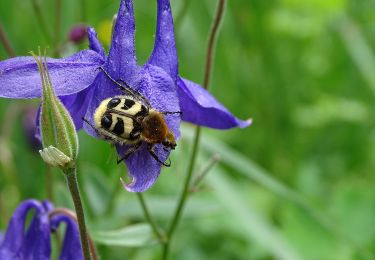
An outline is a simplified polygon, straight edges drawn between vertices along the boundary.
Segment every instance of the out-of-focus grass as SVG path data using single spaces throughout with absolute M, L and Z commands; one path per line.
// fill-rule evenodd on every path
M 375 0 L 300 1 L 294 0 L 238 0 L 228 1 L 225 19 L 217 43 L 211 90 L 218 99 L 241 118 L 253 117 L 255 123 L 249 128 L 226 131 L 204 130 L 201 153 L 198 166 L 202 167 L 214 153 L 222 154 L 222 161 L 212 169 L 204 183 L 203 190 L 193 195 L 172 247 L 173 257 L 177 259 L 260 259 L 279 258 L 290 259 L 290 255 L 304 259 L 373 259 L 375 254 L 375 162 L 374 101 L 374 54 Z M 80 178 L 89 218 L 89 227 L 97 231 L 122 229 L 126 226 L 144 222 L 136 197 L 120 188 L 119 177 L 126 175 L 123 166 L 116 166 L 112 148 L 106 143 L 94 139 L 81 132 L 80 137 Z M 0 228 L 4 229 L 11 213 L 20 200 L 31 197 L 42 199 L 47 198 L 45 168 L 37 154 L 31 152 L 22 129 L 22 113 L 13 116 L 9 111 L 26 102 L 1 99 L 0 103 L 1 133 L 4 128 L 11 126 L 10 135 L 5 139 L 0 136 Z M 183 76 L 198 82 L 202 82 L 207 36 L 216 2 L 211 0 L 190 0 L 187 11 L 176 27 L 177 47 L 180 60 L 180 71 Z M 18 55 L 26 55 L 39 46 L 54 49 L 53 42 L 47 42 L 40 29 L 30 1 L 0 1 L 0 19 Z M 181 186 L 190 142 L 187 130 L 172 157 L 173 166 L 163 171 L 156 185 L 145 195 L 151 210 L 162 226 L 167 226 L 168 217 L 172 212 L 178 190 Z M 61 39 L 65 41 L 69 28 L 87 18 L 85 22 L 98 30 L 111 20 L 118 7 L 118 1 L 87 1 L 87 9 L 81 10 L 79 1 L 63 0 Z M 136 42 L 139 61 L 145 62 L 153 46 L 156 1 L 134 0 L 137 23 Z M 160 250 L 157 246 L 140 248 L 100 245 L 99 249 L 104 259 L 155 259 Z M 71 205 L 59 172 L 53 171 L 55 205 Z M 42 0 L 42 9 L 51 34 L 54 22 L 54 2 Z M 178 14 L 184 5 L 183 1 L 171 0 L 174 14 Z M 59 51 L 66 53 L 74 51 L 76 47 L 71 45 Z M 0 60 L 7 57 L 4 49 L 0 47 Z

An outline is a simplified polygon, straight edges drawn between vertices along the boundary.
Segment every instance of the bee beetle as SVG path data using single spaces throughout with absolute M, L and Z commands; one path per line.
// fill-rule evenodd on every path
M 142 95 L 129 87 L 127 83 L 121 80 L 117 81 L 112 78 L 102 67 L 98 67 L 124 94 L 105 99 L 100 104 L 94 112 L 94 125 L 84 118 L 84 122 L 91 126 L 99 137 L 114 144 L 131 145 L 122 158 L 116 162 L 119 163 L 138 150 L 143 142 L 147 143 L 148 151 L 155 160 L 166 167 L 170 167 L 170 162 L 167 163 L 160 160 L 154 150 L 156 144 L 162 144 L 164 150 L 175 149 L 176 145 L 174 134 L 168 127 L 163 115 L 174 114 L 181 114 L 181 111 L 173 112 L 161 112 L 152 108 L 148 100 Z

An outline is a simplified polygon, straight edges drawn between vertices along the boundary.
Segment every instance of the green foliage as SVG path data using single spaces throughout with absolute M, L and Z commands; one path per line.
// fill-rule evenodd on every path
M 157 244 L 157 240 L 153 238 L 152 230 L 148 224 L 135 224 L 137 225 L 128 226 L 120 230 L 110 231 L 92 231 L 92 235 L 95 242 L 103 244 L 110 246 L 137 247 L 149 246 Z
M 173 243 L 171 259 L 362 259 L 375 259 L 375 136 L 373 116 L 374 100 L 375 2 L 371 0 L 300 1 L 296 0 L 239 0 L 229 1 L 216 48 L 211 89 L 215 96 L 241 118 L 253 117 L 254 123 L 250 128 L 225 131 L 203 130 L 197 169 L 203 168 L 214 154 L 221 154 L 221 161 L 210 170 L 201 187 L 194 192 L 185 209 L 184 216 Z M 88 228 L 97 242 L 102 259 L 159 259 L 160 246 L 138 247 L 154 240 L 149 227 L 142 224 L 145 220 L 135 195 L 127 192 L 122 188 L 118 178 L 127 176 L 124 167 L 115 163 L 116 155 L 112 147 L 81 132 L 78 171 L 88 219 Z M 28 198 L 46 199 L 49 185 L 53 187 L 53 201 L 57 207 L 72 207 L 62 177 L 54 171 L 48 174 L 38 154 L 31 153 L 22 125 L 24 101 L 0 100 L 0 117 L 3 123 L 0 128 L 0 229 L 5 229 L 8 220 L 18 201 Z M 86 45 L 75 46 L 66 42 L 68 30 L 75 24 L 83 22 L 105 31 L 118 7 L 118 1 L 87 1 L 83 10 L 77 0 L 62 1 L 61 44 L 55 53 L 53 40 L 47 41 L 33 12 L 31 1 L 11 1 L 0 1 L 1 22 L 17 54 L 28 55 L 29 51 L 49 46 L 56 56 L 70 54 Z M 171 1 L 176 20 L 176 33 L 181 75 L 198 82 L 202 81 L 208 32 L 214 12 L 216 1 L 206 0 Z M 183 180 L 191 142 L 191 129 L 185 124 L 176 150 L 172 154 L 172 168 L 163 170 L 156 185 L 144 195 L 150 211 L 161 227 L 167 227 Z M 155 1 L 138 0 L 134 2 L 137 22 L 136 42 L 139 61 L 144 62 L 150 53 L 154 39 L 156 6 Z M 41 0 L 42 8 L 51 36 L 54 32 L 54 1 Z M 181 10 L 185 1 L 189 2 L 183 18 Z M 0 47 L 0 59 L 7 58 L 5 50 Z M 37 103 L 27 102 L 35 107 Z

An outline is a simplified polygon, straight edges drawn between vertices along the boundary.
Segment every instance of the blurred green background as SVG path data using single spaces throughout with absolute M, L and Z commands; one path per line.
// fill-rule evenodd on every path
M 211 84 L 211 92 L 235 114 L 242 119 L 251 117 L 255 120 L 250 128 L 225 131 L 204 129 L 197 170 L 204 168 L 213 156 L 220 155 L 221 161 L 213 167 L 198 190 L 192 195 L 172 244 L 172 259 L 375 259 L 375 146 L 374 107 L 375 93 L 375 0 L 230 0 L 227 4 L 225 17 L 218 40 Z M 80 152 L 79 177 L 88 217 L 88 226 L 97 242 L 102 259 L 160 259 L 160 246 L 154 244 L 148 227 L 142 224 L 145 220 L 135 195 L 122 189 L 119 178 L 126 175 L 125 166 L 115 164 L 115 152 L 107 143 L 92 138 L 80 131 Z M 0 99 L 0 229 L 4 230 L 12 212 L 20 201 L 31 197 L 43 200 L 51 195 L 56 206 L 73 207 L 60 171 L 48 173 L 38 154 L 31 149 L 24 129 L 25 109 L 37 106 L 38 102 Z M 117 10 L 119 1 L 62 1 L 61 28 L 59 35 L 55 34 L 55 1 L 38 0 L 51 39 L 45 36 L 36 16 L 31 0 L 0 0 L 0 20 L 17 55 L 28 55 L 28 51 L 49 47 L 49 53 L 69 54 L 86 47 L 86 42 L 78 46 L 67 42 L 67 34 L 74 25 L 85 23 L 96 28 L 102 41 L 108 50 L 110 24 L 113 15 Z M 208 35 L 217 0 L 172 0 L 181 76 L 202 83 Z M 193 127 L 184 122 L 178 148 L 172 155 L 172 167 L 163 170 L 155 186 L 144 194 L 151 211 L 162 227 L 167 226 L 174 209 L 186 170 L 193 133 Z M 141 64 L 146 60 L 153 47 L 157 1 L 135 0 L 137 54 Z M 0 48 L 0 60 L 8 58 L 4 48 Z M 56 53 L 56 41 L 60 45 Z M 117 232 L 108 234 L 109 229 Z

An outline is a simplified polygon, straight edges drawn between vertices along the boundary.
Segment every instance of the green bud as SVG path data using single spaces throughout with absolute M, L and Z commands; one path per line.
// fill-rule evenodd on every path
M 43 149 L 39 151 L 40 154 L 43 160 L 49 165 L 55 167 L 64 168 L 73 168 L 74 166 L 74 161 L 59 150 L 55 147 L 51 146 L 48 147 Z
M 73 121 L 69 113 L 54 92 L 47 66 L 47 62 L 45 57 L 37 57 L 34 53 L 30 53 L 35 57 L 41 77 L 42 85 L 42 100 L 40 118 L 40 128 L 43 146 L 45 149 L 41 150 L 40 153 L 45 162 L 53 166 L 57 166 L 61 168 L 73 167 L 78 154 L 78 138 Z

